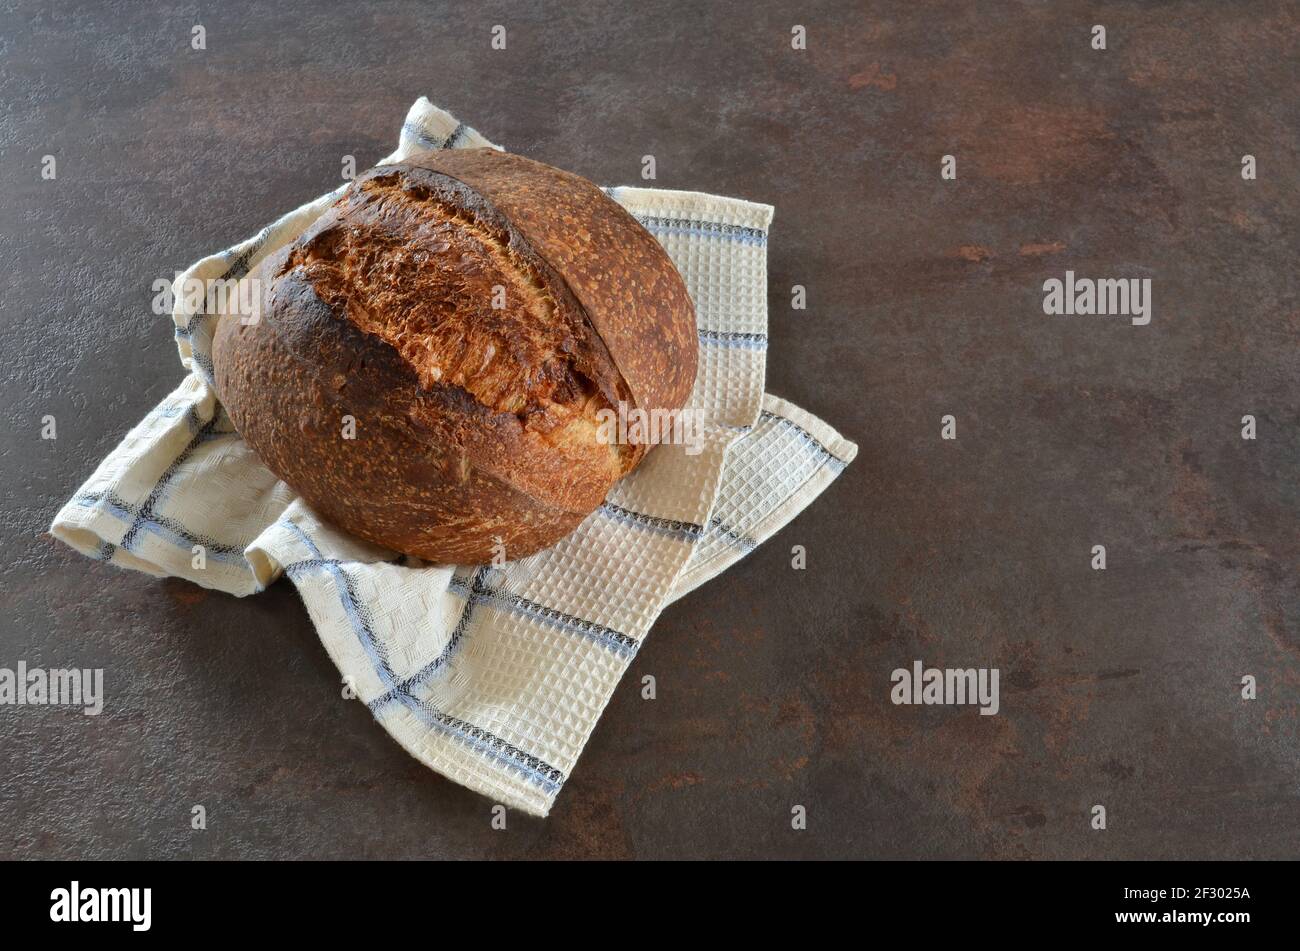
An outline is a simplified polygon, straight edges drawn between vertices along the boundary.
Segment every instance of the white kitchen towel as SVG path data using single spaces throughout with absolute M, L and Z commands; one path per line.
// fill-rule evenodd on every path
M 284 572 L 298 589 L 325 647 L 356 694 L 400 744 L 429 767 L 507 806 L 546 816 L 624 671 L 664 606 L 723 570 L 778 530 L 823 490 L 853 457 L 857 448 L 815 417 L 764 392 L 767 316 L 766 248 L 771 206 L 697 193 L 636 188 L 606 189 L 663 244 L 683 276 L 696 306 L 700 341 L 699 375 L 689 405 L 706 419 L 703 451 L 693 455 L 682 445 L 660 445 L 572 535 L 545 551 L 498 567 L 430 566 L 359 541 L 323 522 L 257 459 L 234 430 L 213 389 L 210 350 L 215 315 L 203 313 L 202 296 L 183 292 L 192 279 L 209 282 L 243 277 L 263 257 L 293 240 L 342 193 L 345 185 L 279 219 L 242 244 L 192 265 L 175 283 L 174 331 L 188 375 L 117 447 L 53 520 L 52 534 L 87 555 L 160 576 L 175 576 L 240 596 L 260 591 Z M 392 162 L 429 148 L 490 146 L 482 136 L 421 98 L 408 113 Z

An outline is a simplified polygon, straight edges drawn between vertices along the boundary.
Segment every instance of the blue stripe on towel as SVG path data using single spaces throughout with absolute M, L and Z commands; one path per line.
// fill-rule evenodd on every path
M 700 328 L 698 332 L 699 339 L 705 344 L 733 348 L 741 348 L 757 350 L 766 350 L 768 345 L 768 339 L 766 334 L 741 332 L 729 332 Z
M 636 512 L 606 500 L 597 511 L 620 522 L 680 540 L 692 541 L 702 536 L 703 530 L 700 525 Z
M 683 235 L 732 241 L 748 245 L 762 247 L 767 244 L 767 233 L 763 229 L 720 222 L 703 220 L 633 215 L 649 231 L 655 234 L 670 235 Z
M 762 419 L 775 422 L 796 432 L 807 446 L 817 454 L 825 457 L 828 464 L 838 471 L 843 469 L 847 464 L 805 429 L 787 418 L 766 410 L 762 410 L 760 415 Z
M 550 794 L 557 793 L 564 780 L 563 773 L 540 759 L 508 743 L 503 739 L 467 721 L 448 715 L 428 702 L 400 689 L 387 658 L 387 651 L 370 626 L 366 611 L 359 602 L 350 580 L 337 561 L 325 558 L 310 537 L 294 522 L 285 521 L 280 523 L 291 529 L 300 539 L 312 555 L 334 578 L 341 603 L 355 633 L 381 680 L 399 702 L 428 726 L 450 736 L 467 747 L 516 772 Z

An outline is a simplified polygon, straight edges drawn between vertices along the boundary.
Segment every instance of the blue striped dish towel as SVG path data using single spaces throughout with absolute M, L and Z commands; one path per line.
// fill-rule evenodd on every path
M 771 206 L 704 194 L 627 187 L 606 189 L 662 243 L 685 279 L 698 311 L 700 368 L 690 405 L 707 419 L 703 451 L 692 455 L 684 445 L 660 445 L 574 533 L 549 549 L 500 567 L 429 566 L 348 536 L 320 519 L 259 461 L 234 430 L 213 390 L 210 351 L 214 321 L 192 297 L 176 293 L 175 332 L 187 377 L 135 427 L 53 519 L 52 534 L 88 556 L 158 576 L 174 576 L 239 596 L 256 593 L 284 573 L 298 589 L 325 648 L 356 695 L 400 744 L 428 767 L 503 804 L 541 817 L 548 813 L 622 675 L 663 608 L 744 556 L 807 506 L 853 458 L 857 448 L 817 418 L 764 391 L 767 320 L 766 246 Z M 264 256 L 292 241 L 342 193 L 346 185 L 289 213 L 239 245 L 197 262 L 177 279 L 241 279 Z M 421 98 L 410 110 L 389 163 L 429 148 L 491 146 L 481 135 Z

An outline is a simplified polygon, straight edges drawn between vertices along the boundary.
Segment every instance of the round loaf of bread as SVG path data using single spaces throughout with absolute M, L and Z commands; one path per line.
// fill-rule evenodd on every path
M 394 550 L 439 563 L 473 564 L 522 557 L 560 540 L 602 503 L 612 485 L 638 465 L 657 434 L 649 427 L 635 443 L 608 439 L 610 414 L 682 409 L 695 381 L 698 344 L 693 306 L 680 276 L 659 243 L 625 210 L 584 178 L 511 154 L 479 149 L 430 152 L 365 172 L 297 241 L 266 258 L 250 274 L 261 313 L 220 319 L 213 346 L 216 388 L 237 430 L 269 468 L 323 516 L 347 532 Z

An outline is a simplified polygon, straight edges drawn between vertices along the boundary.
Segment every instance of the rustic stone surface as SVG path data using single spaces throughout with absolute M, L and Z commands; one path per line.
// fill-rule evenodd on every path
M 0 16 L 5 372 L 0 383 L 4 517 L 0 665 L 104 666 L 109 701 L 98 719 L 55 708 L 0 708 L 0 856 L 634 856 L 1293 857 L 1300 842 L 1297 411 L 1295 7 L 1285 4 L 898 6 L 747 4 L 742 12 L 683 2 L 670 11 L 578 4 L 540 10 L 487 2 L 438 11 L 415 3 L 376 10 L 288 0 L 260 13 L 232 4 L 203 12 L 208 50 L 190 50 L 191 7 L 161 13 L 125 2 Z M 288 582 L 244 601 L 91 563 L 41 535 L 55 511 L 127 429 L 181 378 L 168 322 L 149 311 L 152 283 L 337 183 L 344 153 L 362 167 L 391 150 L 401 116 L 422 93 L 511 149 L 606 184 L 640 184 L 641 156 L 656 155 L 659 186 L 713 191 L 772 203 L 770 389 L 823 416 L 862 446 L 858 459 L 822 500 L 751 557 L 667 611 L 654 629 L 546 822 L 512 815 L 508 833 L 491 831 L 488 802 L 428 772 L 391 742 L 360 704 L 341 700 L 335 673 Z M 1043 316 L 1041 282 L 1064 274 L 1153 278 L 1153 323 Z M 890 704 L 889 671 L 913 662 L 1001 668 L 1002 712 Z M 1092 804 L 1108 806 L 1109 831 L 1088 830 Z M 659 699 L 646 703 L 632 683 L 655 674 Z M 208 831 L 189 831 L 193 803 L 208 807 Z M 791 284 L 808 287 L 808 310 L 789 310 Z M 939 180 L 941 155 L 957 156 L 958 181 Z M 1088 47 L 1094 22 L 1108 26 L 1108 51 Z M 808 26 L 808 51 L 789 49 L 794 22 Z M 807 832 L 789 830 L 794 803 L 809 808 Z M 1107 545 L 1108 570 L 1089 570 L 1090 547 Z M 58 417 L 58 441 L 39 440 L 42 415 Z M 808 570 L 790 570 L 791 545 L 808 546 Z M 1239 699 L 1242 675 L 1258 677 L 1259 700 Z M 938 439 L 943 414 L 957 417 L 957 441 Z M 58 180 L 40 180 L 42 155 L 58 157 Z M 1244 153 L 1259 158 L 1259 180 L 1239 176 Z M 490 50 L 490 28 L 507 26 L 508 50 Z M 1239 438 L 1243 414 L 1259 420 L 1256 442 Z

